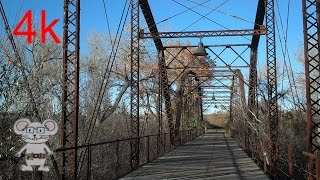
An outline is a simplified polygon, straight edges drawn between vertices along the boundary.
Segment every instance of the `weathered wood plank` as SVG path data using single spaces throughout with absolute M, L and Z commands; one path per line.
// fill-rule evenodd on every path
M 256 180 L 259 179 L 263 180 L 268 178 L 264 175 L 262 170 L 243 152 L 231 138 L 225 137 L 223 132 L 217 132 L 209 131 L 208 133 L 182 146 L 144 166 L 122 178 L 124 180 L 132 179 L 136 180 L 151 179 L 223 179 L 252 179 Z

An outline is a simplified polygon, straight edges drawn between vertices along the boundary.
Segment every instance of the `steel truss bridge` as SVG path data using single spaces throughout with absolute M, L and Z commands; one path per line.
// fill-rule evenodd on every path
M 54 164 L 58 176 L 62 179 L 77 179 L 79 173 L 79 159 L 85 157 L 86 178 L 90 180 L 92 173 L 91 159 L 96 155 L 92 151 L 93 147 L 111 144 L 117 149 L 114 153 L 116 157 L 114 164 L 116 166 L 115 179 L 122 177 L 130 172 L 121 173 L 119 152 L 123 142 L 127 142 L 130 152 L 128 156 L 131 172 L 145 164 L 174 148 L 204 134 L 204 129 L 180 130 L 181 123 L 179 118 L 173 116 L 171 86 L 178 78 L 182 78 L 184 83 L 179 92 L 182 98 L 183 112 L 178 112 L 179 116 L 192 111 L 203 121 L 203 110 L 211 105 L 219 105 L 230 112 L 230 121 L 235 123 L 230 132 L 231 136 L 255 161 L 264 168 L 264 172 L 275 178 L 281 173 L 277 170 L 280 155 L 279 132 L 278 102 L 279 96 L 277 85 L 277 73 L 275 15 L 274 0 L 258 0 L 255 21 L 255 25 L 250 29 L 177 32 L 159 32 L 151 10 L 147 0 L 131 0 L 131 19 L 131 55 L 130 114 L 131 138 L 120 140 L 97 143 L 78 144 L 79 92 L 79 84 L 80 0 L 64 0 L 63 57 L 63 86 L 61 137 L 62 147 L 55 151 L 61 157 Z M 320 49 L 319 44 L 320 30 L 320 10 L 319 1 L 313 0 L 301 0 L 303 9 L 304 47 L 306 90 L 307 103 L 306 114 L 307 131 L 306 136 L 307 149 L 303 152 L 308 161 L 306 169 L 309 179 L 320 179 L 320 159 L 318 154 L 320 147 L 318 140 L 320 136 L 319 128 L 320 104 L 319 96 L 320 68 Z M 140 136 L 140 79 L 140 41 L 151 38 L 158 53 L 158 59 L 159 105 L 159 130 L 155 135 Z M 181 66 L 172 66 L 181 52 L 193 54 L 188 48 L 196 46 L 164 46 L 162 40 L 168 38 L 227 37 L 225 36 L 244 36 L 251 37 L 251 44 L 223 44 L 205 45 L 206 50 L 215 55 L 212 59 L 223 64 L 213 67 L 208 66 L 205 70 L 212 72 L 207 75 L 197 73 L 204 69 L 195 65 Z M 258 46 L 262 43 L 266 43 L 267 81 L 267 97 L 268 131 L 267 138 L 262 139 L 257 130 L 243 127 L 253 127 L 260 123 L 255 115 L 258 108 L 257 101 L 257 66 Z M 293 150 L 288 147 L 288 177 L 292 177 Z M 140 30 L 140 22 L 143 15 L 148 27 L 148 33 Z M 238 57 L 231 61 L 224 58 L 223 53 L 235 53 Z M 181 69 L 182 73 L 173 78 L 170 71 Z M 242 68 L 248 68 L 249 76 L 245 78 L 242 72 Z M 245 118 L 252 119 L 253 125 L 247 126 Z M 163 124 L 168 125 L 169 133 L 163 131 Z M 147 159 L 140 158 L 142 152 L 147 152 Z M 266 36 L 266 42 L 260 42 L 260 36 Z M 150 144 L 150 139 L 156 139 L 156 144 Z M 171 49 L 179 50 L 178 54 L 172 53 Z M 214 81 L 216 85 L 209 85 L 207 81 Z M 250 54 L 249 59 L 243 56 L 246 52 Z M 239 53 L 237 47 L 243 48 Z M 261 153 L 263 148 L 267 152 Z M 240 114 L 238 108 L 242 107 Z M 155 153 L 150 151 L 156 149 Z

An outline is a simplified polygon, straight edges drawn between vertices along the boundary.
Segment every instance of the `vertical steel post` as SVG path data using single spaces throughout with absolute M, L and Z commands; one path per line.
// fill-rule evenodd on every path
M 80 35 L 79 37 L 80 27 L 80 0 L 64 0 L 64 11 L 63 42 L 63 68 L 62 97 L 62 127 L 61 125 L 62 133 L 62 147 L 77 147 L 78 133 L 78 122 L 79 100 L 79 53 L 80 49 L 79 44 Z M 62 179 L 77 179 L 77 148 L 63 152 L 62 157 Z
M 290 145 L 288 148 L 288 154 L 287 152 L 288 156 L 288 174 L 290 179 L 292 179 L 293 175 L 293 149 Z
M 254 109 L 256 105 L 255 103 L 256 97 L 257 78 L 257 49 L 253 49 L 252 47 L 251 51 L 250 60 L 250 66 L 249 83 L 249 91 L 248 102 L 248 106 L 249 110 L 253 112 Z
M 229 110 L 230 112 L 229 111 L 230 115 L 229 113 L 230 122 L 233 122 L 234 121 L 233 112 L 233 106 L 234 102 L 235 90 L 234 86 L 235 84 L 235 78 L 236 77 L 232 76 L 232 83 L 231 88 L 230 101 L 230 105 L 229 109 L 230 108 Z
M 199 85 L 198 86 L 199 101 L 199 104 L 200 118 L 201 121 L 204 121 L 203 113 L 203 109 L 202 96 L 203 95 L 201 86 Z
M 234 120 L 233 115 L 234 115 L 233 112 L 234 95 L 234 83 L 235 79 L 234 76 L 232 76 L 231 87 L 230 99 L 229 114 L 229 120 L 232 124 Z M 238 133 L 238 130 L 236 126 L 235 129 L 231 129 L 231 137 L 232 137 L 239 141 L 238 136 L 236 136 L 234 135 Z
M 139 49 L 140 51 L 139 42 L 139 0 L 132 0 L 131 3 L 131 99 L 130 97 L 131 103 L 130 113 L 131 115 L 131 133 L 132 138 L 134 138 L 131 142 L 131 167 L 132 169 L 136 169 L 139 165 Z
M 244 80 L 243 75 L 239 69 L 237 69 L 234 71 L 236 78 L 236 83 L 235 87 L 237 90 L 235 95 L 237 96 L 237 103 L 238 107 L 245 107 L 246 103 L 245 95 Z M 246 129 L 245 127 L 244 132 L 245 148 L 250 149 L 251 146 L 252 148 L 252 143 L 250 146 L 250 138 L 251 130 L 250 128 Z M 247 122 L 243 120 L 242 120 L 244 124 Z M 249 126 L 244 126 L 247 127 Z
M 117 140 L 116 145 L 116 170 L 115 171 L 117 179 L 119 176 L 120 160 L 120 156 L 119 158 L 120 154 L 120 151 L 119 153 L 120 149 L 120 140 Z
M 158 153 L 160 156 L 161 152 L 161 148 L 159 147 L 163 147 L 160 145 L 164 143 L 162 137 L 161 139 L 161 135 L 163 132 L 163 125 L 162 120 L 163 122 L 162 113 L 162 79 L 160 68 L 159 69 L 158 78 L 158 83 L 159 87 L 158 92 L 158 130 L 159 138 L 157 139 L 157 143 L 159 148 L 158 149 Z M 159 67 L 161 66 L 160 61 L 158 63 L 158 67 Z
M 276 62 L 277 64 L 276 57 L 276 52 L 275 29 L 275 21 L 274 0 L 266 0 L 266 26 L 267 32 L 266 39 L 267 49 L 266 47 L 267 53 L 267 68 L 268 90 L 268 115 L 269 125 L 270 147 L 270 166 L 273 171 L 277 165 L 279 153 L 278 126 L 278 118 L 277 95 L 277 81 Z
M 168 120 L 170 135 L 170 141 L 171 145 L 173 145 L 175 141 L 174 131 L 173 120 L 171 105 L 171 101 L 169 89 L 168 79 L 166 66 L 164 50 L 162 50 L 158 52 L 159 67 L 161 74 L 161 78 L 162 84 L 161 82 L 162 87 L 162 91 L 164 99 L 165 106 L 167 118 Z
M 320 111 L 319 109 L 320 105 L 319 97 L 320 67 L 320 46 L 319 48 L 320 40 L 319 38 L 320 34 L 320 28 L 319 24 L 320 20 L 319 14 L 320 8 L 319 0 L 302 0 L 303 19 L 304 39 L 304 48 L 305 68 L 306 90 L 307 107 L 306 111 L 307 115 L 307 151 L 314 154 L 318 153 L 320 149 L 319 139 L 320 139 L 319 129 L 320 127 L 319 121 Z M 312 158 L 308 158 L 308 171 L 311 175 L 315 170 L 314 161 Z
M 249 110 L 248 115 L 249 119 L 254 119 L 254 117 L 252 113 L 255 113 L 256 104 L 257 82 L 257 48 L 253 47 L 255 48 L 251 48 L 250 59 L 250 66 L 249 83 L 249 87 L 248 104 L 248 108 Z M 258 134 L 254 132 L 251 132 L 250 135 L 252 135 L 255 140 L 252 140 L 253 144 L 257 142 Z M 258 152 L 256 147 L 255 149 L 252 149 L 252 152 L 254 152 L 254 156 L 257 156 Z M 258 122 L 254 121 L 255 126 L 258 130 L 257 125 L 257 123 Z M 252 146 L 255 147 L 259 146 L 256 144 Z

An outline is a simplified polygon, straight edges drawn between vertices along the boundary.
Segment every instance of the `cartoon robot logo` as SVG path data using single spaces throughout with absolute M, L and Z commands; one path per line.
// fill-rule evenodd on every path
M 32 122 L 28 119 L 20 119 L 15 122 L 14 127 L 14 131 L 17 135 L 21 135 L 22 140 L 27 143 L 16 155 L 16 156 L 20 157 L 25 150 L 25 155 L 26 165 L 22 165 L 21 168 L 22 171 L 33 171 L 32 166 L 40 166 L 37 171 L 49 171 L 49 167 L 45 166 L 46 158 L 53 153 L 46 144 L 52 134 L 53 135 L 57 133 L 58 127 L 56 122 L 50 119 L 45 120 L 43 123 L 36 122 Z

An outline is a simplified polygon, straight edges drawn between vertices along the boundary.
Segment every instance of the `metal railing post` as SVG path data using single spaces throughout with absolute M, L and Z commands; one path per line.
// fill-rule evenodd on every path
M 292 179 L 293 173 L 293 150 L 291 146 L 289 146 L 288 151 L 288 169 L 289 173 L 287 174 L 289 174 L 289 178 Z
M 315 163 L 316 167 L 316 179 L 319 180 L 320 180 L 320 171 L 319 173 L 320 169 L 320 158 L 317 154 L 315 161 L 316 165 Z
M 157 157 L 159 157 L 160 153 L 160 144 L 159 146 L 160 142 L 160 135 L 161 134 L 157 135 Z
M 116 177 L 118 177 L 119 165 L 119 150 L 120 146 L 119 148 L 120 144 L 120 140 L 118 140 L 116 144 L 116 159 L 117 157 L 116 162 Z
M 91 150 L 91 146 L 88 146 L 87 149 L 88 153 L 87 164 L 87 180 L 90 180 L 91 178 L 91 154 L 92 156 Z
M 263 158 L 264 164 L 264 174 L 268 173 L 267 172 L 267 165 L 266 156 L 266 152 L 264 152 L 263 157 L 264 155 L 264 160 Z
M 150 144 L 150 136 L 147 136 L 147 154 L 148 152 L 147 157 L 147 162 L 151 161 L 150 160 L 150 146 L 149 148 Z

